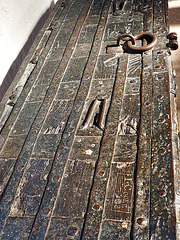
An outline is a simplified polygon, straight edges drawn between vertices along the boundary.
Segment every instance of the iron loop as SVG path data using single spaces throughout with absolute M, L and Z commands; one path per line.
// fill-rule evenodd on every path
M 123 33 L 125 34 L 121 34 L 118 38 L 117 43 L 118 46 L 120 46 L 120 41 L 122 38 L 129 37 L 132 42 L 133 45 L 135 45 L 135 40 L 136 40 L 134 36 L 130 33 Z
M 147 51 L 153 48 L 157 43 L 157 38 L 153 33 L 147 32 L 144 32 L 136 34 L 134 36 L 135 41 L 141 39 L 145 39 L 147 41 L 147 45 L 144 45 L 140 47 L 135 46 L 132 41 L 127 41 L 124 46 L 124 49 L 128 51 L 128 52 L 137 53 L 141 53 L 145 51 Z

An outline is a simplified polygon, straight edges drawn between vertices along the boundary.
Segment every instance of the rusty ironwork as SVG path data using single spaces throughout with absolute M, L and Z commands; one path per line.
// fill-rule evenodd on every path
M 177 40 L 178 37 L 176 32 L 170 32 L 172 33 L 168 34 L 167 39 L 172 40 Z
M 176 40 L 170 40 L 168 44 L 167 42 L 167 47 L 171 48 L 171 50 L 177 50 L 178 48 L 178 41 Z
M 172 32 L 171 33 L 167 35 L 167 39 L 169 39 L 169 44 L 168 42 L 166 46 L 170 48 L 172 49 L 170 50 L 177 50 L 178 48 L 178 43 L 177 38 L 178 38 L 177 34 L 178 33 Z
M 178 151 L 174 146 L 178 136 L 175 131 L 177 127 L 175 120 L 175 108 L 172 103 L 175 96 L 174 78 L 170 63 L 171 59 L 170 51 L 166 46 L 167 41 L 177 41 L 176 34 L 171 32 L 168 37 L 165 9 L 166 0 L 159 1 L 117 0 L 67 0 L 64 7 L 58 0 L 55 10 L 43 29 L 41 38 L 36 41 L 19 73 L 17 74 L 18 82 L 14 91 L 9 94 L 1 126 L 0 144 L 2 148 L 0 154 L 0 236 L 1 240 L 22 239 L 73 239 L 82 240 L 87 239 L 137 240 L 176 239 L 176 227 L 180 222 L 179 214 L 176 222 L 175 203 L 177 202 L 177 213 L 180 213 L 180 174 L 173 175 L 174 165 L 179 166 Z
M 142 33 L 138 33 L 133 36 L 128 34 L 122 34 L 122 37 L 126 37 L 127 36 L 131 38 L 131 41 L 127 41 L 124 45 L 124 49 L 129 52 L 134 53 L 141 53 L 149 50 L 153 48 L 157 43 L 157 39 L 156 35 L 150 32 L 140 32 Z M 135 46 L 135 41 L 139 40 L 143 40 L 144 39 L 146 40 L 148 44 L 141 46 Z
M 113 52 L 118 53 L 128 52 L 131 53 L 142 53 L 146 51 L 151 50 L 157 43 L 157 38 L 155 34 L 148 32 L 143 32 L 133 35 L 130 33 L 125 33 L 120 35 L 117 40 L 117 45 L 115 44 L 107 45 L 106 50 L 107 53 Z M 137 40 L 144 40 L 143 43 L 143 46 L 139 46 L 135 45 L 135 44 Z M 170 46 L 175 48 L 176 47 L 175 44 L 176 44 L 174 39 Z M 148 43 L 144 45 L 144 44 L 145 40 L 146 41 Z
M 117 41 L 117 44 L 120 45 L 120 43 L 121 39 L 130 38 L 131 41 L 134 46 L 135 44 L 135 40 L 136 42 L 135 36 L 134 36 L 130 33 L 125 33 L 121 35 L 120 35 Z

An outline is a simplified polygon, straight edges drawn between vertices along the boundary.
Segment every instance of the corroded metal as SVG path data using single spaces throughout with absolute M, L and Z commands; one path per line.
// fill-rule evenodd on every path
M 17 75 L 20 81 L 14 83 L 15 89 L 9 93 L 2 117 L 0 143 L 1 147 L 0 158 L 0 239 L 107 239 L 117 240 L 126 239 L 148 240 L 159 239 L 179 239 L 176 235 L 176 215 L 174 203 L 179 203 L 179 169 L 176 112 L 174 104 L 175 90 L 171 66 L 170 51 L 167 47 L 167 1 L 109 0 L 68 0 L 64 3 L 59 0 L 52 14 L 43 28 L 40 39 L 36 40 L 24 64 Z M 169 41 L 176 41 L 174 33 L 168 36 Z M 177 222 L 179 225 L 179 205 L 177 205 Z M 123 44 L 127 45 L 127 52 L 123 48 Z
M 167 39 L 172 40 L 177 40 L 177 33 L 175 32 L 170 32 L 172 33 L 168 34 Z
M 117 53 L 125 51 L 125 52 L 134 53 L 142 53 L 151 49 L 157 44 L 157 38 L 153 33 L 147 32 L 144 32 L 140 33 L 133 35 L 129 33 L 125 33 L 120 35 L 117 40 L 117 45 L 107 45 L 106 50 L 107 48 L 107 53 L 112 52 L 110 53 L 115 52 Z M 141 46 L 135 46 L 136 40 L 140 40 L 138 39 L 145 40 L 149 43 L 148 44 Z M 171 40 L 170 44 L 169 42 L 169 47 L 174 48 L 175 48 L 175 40 Z M 122 44 L 122 40 L 124 40 L 123 42 Z
M 169 47 L 173 50 L 177 50 L 178 48 L 177 33 L 173 32 L 172 32 L 171 33 L 167 35 L 167 39 L 169 39 L 169 43 L 167 43 L 167 47 Z
M 124 47 L 125 50 L 129 52 L 136 53 L 141 53 L 149 50 L 153 48 L 157 43 L 157 38 L 155 34 L 148 32 L 141 32 L 143 33 L 138 33 L 134 35 L 133 41 L 127 41 L 127 42 Z M 140 47 L 134 46 L 135 45 L 135 41 L 140 39 L 145 39 L 148 43 L 147 45 L 139 46 Z M 125 35 L 126 37 L 126 34 Z M 122 36 L 123 38 L 123 35 Z
M 176 40 L 169 40 L 169 43 L 167 43 L 167 47 L 171 48 L 171 50 L 177 50 L 178 48 L 178 41 Z
M 125 34 L 122 34 L 118 37 L 117 44 L 120 45 L 120 40 L 126 38 L 130 38 L 131 41 L 134 46 L 135 44 L 135 40 L 136 42 L 135 36 L 131 35 L 133 34 L 127 33 L 123 33 Z

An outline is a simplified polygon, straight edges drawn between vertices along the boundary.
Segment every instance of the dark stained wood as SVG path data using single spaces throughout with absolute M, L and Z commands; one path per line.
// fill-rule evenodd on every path
M 59 0 L 53 13 L 30 51 L 27 59 L 17 74 L 20 80 L 8 98 L 7 105 L 4 112 L 0 142 L 1 149 L 0 156 L 0 239 L 69 239 L 83 240 L 94 239 L 130 240 L 177 239 L 175 204 L 179 200 L 178 145 L 176 110 L 174 102 L 175 90 L 170 55 L 170 51 L 166 46 L 168 29 L 167 22 L 167 0 L 145 0 L 141 1 L 133 0 L 87 0 Z M 153 49 L 141 54 L 123 52 L 123 48 L 116 43 L 121 33 L 135 33 L 147 31 L 155 33 L 159 41 Z M 140 46 L 146 41 L 137 40 L 135 45 Z M 179 222 L 179 214 L 176 221 Z
M 92 184 L 92 180 L 94 172 L 95 162 L 91 161 L 79 161 L 75 160 L 75 161 L 71 160 L 73 161 L 68 161 L 62 180 L 59 196 L 56 202 L 56 207 L 54 210 L 53 216 L 56 217 L 82 218 L 83 220 L 84 215 L 86 212 L 86 208 L 88 200 L 89 192 Z
M 10 213 L 10 217 L 23 217 L 34 216 L 36 213 L 38 209 L 39 202 L 41 201 L 43 191 L 45 187 L 46 183 L 46 179 L 50 169 L 51 168 L 52 160 L 51 161 L 47 159 L 41 159 L 37 158 L 39 159 L 30 159 L 30 160 L 27 165 L 26 169 L 17 189 L 14 200 L 11 206 Z
M 113 163 L 112 165 L 111 172 L 108 189 L 106 200 L 105 210 L 104 215 L 104 219 L 119 220 L 129 222 L 131 222 L 132 215 L 133 201 L 133 190 L 134 186 L 133 181 L 134 170 L 135 160 L 134 162 L 126 163 L 122 162 L 118 163 Z
M 62 142 L 59 148 L 58 156 L 53 168 L 44 198 L 34 226 L 36 231 L 32 231 L 31 236 L 32 239 L 38 237 L 46 235 L 51 235 L 51 231 L 46 233 L 47 229 L 53 210 L 55 202 L 55 198 L 51 199 L 52 194 L 54 196 L 58 195 L 58 190 L 61 179 L 63 175 L 63 167 L 66 163 L 69 153 L 69 149 L 71 146 L 74 136 L 74 131 L 77 130 L 77 125 L 82 113 L 83 108 L 85 99 L 89 90 L 90 82 L 98 56 L 97 52 L 100 51 L 100 47 L 101 41 L 98 41 L 102 38 L 104 31 L 104 27 L 107 20 L 107 7 L 109 7 L 109 2 L 107 1 L 103 8 L 102 15 L 106 10 L 106 15 L 102 19 L 100 14 L 96 19 L 96 23 L 102 26 L 101 31 L 99 31 L 98 35 L 102 34 L 100 39 L 100 35 L 96 41 L 96 34 L 95 36 L 94 43 L 92 49 L 91 54 L 84 73 L 82 82 L 80 86 L 76 101 L 69 121 L 66 128 Z M 49 214 L 44 215 L 44 209 L 49 208 L 50 210 Z M 98 159 L 93 158 L 90 164 L 94 167 L 94 162 Z M 68 227 L 65 221 L 63 220 L 64 228 L 68 230 Z M 84 220 L 80 218 L 81 227 L 83 227 Z M 61 234 L 61 230 L 55 233 L 57 235 Z M 82 136 L 78 131 L 76 136 Z M 87 155 L 85 154 L 82 160 L 85 160 Z M 52 224 L 48 230 L 54 228 Z M 98 143 L 95 149 L 99 149 Z M 77 221 L 71 218 L 71 220 L 77 222 Z M 83 210 L 85 215 L 86 209 Z M 78 231 L 82 232 L 82 228 Z M 69 164 L 71 160 L 67 162 Z M 102 136 L 102 130 L 101 133 Z
M 15 166 L 16 159 L 11 159 L 7 158 L 9 159 L 0 159 L 0 167 L 1 165 L 0 172 L 0 197 L 4 191 L 5 188 L 7 184 L 14 169 L 14 164 Z
M 52 221 L 49 231 L 47 235 L 47 239 L 76 239 L 76 240 L 80 239 L 81 235 L 81 231 L 83 223 L 84 222 L 80 219 L 76 219 L 62 218 L 53 217 L 51 221 Z M 58 228 L 58 232 L 57 230 Z
M 32 150 L 35 149 L 34 154 L 40 155 L 43 154 L 47 156 L 45 152 L 46 145 L 43 138 L 46 138 L 46 142 L 49 142 L 49 153 L 51 157 L 53 157 L 59 143 L 59 136 L 57 136 L 55 141 L 53 136 L 47 136 L 39 135 L 39 144 L 34 148 L 34 142 L 36 142 L 37 135 L 41 128 L 45 117 L 49 109 L 50 104 L 54 98 L 55 95 L 58 89 L 58 85 L 60 81 L 59 76 L 59 69 L 61 66 L 61 70 L 65 70 L 65 69 L 72 54 L 73 50 L 68 51 L 70 43 L 68 41 L 64 48 L 65 52 L 64 53 L 65 55 L 63 63 L 63 69 L 61 64 L 57 71 L 55 76 L 53 75 L 54 79 L 50 83 L 50 87 L 44 100 L 43 105 L 37 118 L 37 121 L 35 121 L 34 125 L 31 129 L 29 134 L 25 145 L 17 164 L 16 170 L 12 176 L 12 180 L 8 186 L 8 187 L 1 202 L 1 229 L 3 228 L 4 222 L 8 216 L 13 198 L 14 198 L 15 190 L 18 186 L 18 184 L 24 170 L 24 168 L 22 168 L 21 172 L 17 171 L 18 167 L 25 166 L 28 158 L 31 157 Z M 59 27 L 57 30 L 52 33 L 51 37 L 48 42 L 40 60 L 36 70 L 34 71 L 32 76 L 32 80 L 36 79 L 47 55 L 48 51 L 52 45 L 55 38 L 59 30 Z M 81 21 L 77 21 L 78 15 L 73 19 L 72 18 L 70 23 L 72 27 L 72 31 L 71 40 L 72 42 L 71 47 L 75 46 L 76 41 L 74 41 L 78 38 L 80 31 L 81 27 L 83 23 L 81 17 Z M 60 28 L 64 19 L 68 19 L 67 12 L 71 10 L 72 1 L 69 1 L 66 5 L 65 10 L 61 16 L 57 15 L 52 17 L 60 17 L 59 24 Z M 12 148 L 14 154 L 19 153 L 21 149 L 18 143 L 23 141 L 24 136 L 21 135 L 21 138 L 18 137 L 18 141 L 15 137 L 11 139 L 16 142 L 14 148 L 18 147 L 18 150 Z M 81 11 L 83 6 L 82 1 L 77 6 L 79 9 L 79 14 Z M 86 4 L 85 10 L 83 8 L 83 13 L 87 12 L 90 5 Z M 42 148 L 41 140 L 43 140 L 44 146 L 44 151 Z M 30 91 L 30 87 L 27 83 L 28 91 Z M 28 81 L 28 83 L 34 84 L 33 81 Z M 8 134 L 8 131 L 6 129 L 5 134 Z M 42 150 L 40 154 L 38 148 Z M 55 9 L 58 10 L 58 4 Z M 13 124 L 13 120 L 9 123 Z M 27 97 L 27 92 L 25 92 L 25 93 Z M 60 71 L 61 75 L 62 77 L 62 73 Z M 37 148 L 37 153 L 35 152 Z M 85 13 L 84 19 L 86 15 Z M 7 202 L 7 198 L 9 199 Z

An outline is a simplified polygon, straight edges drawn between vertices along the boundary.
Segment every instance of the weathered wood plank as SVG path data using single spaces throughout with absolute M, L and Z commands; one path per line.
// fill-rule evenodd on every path
M 115 141 L 115 136 L 109 135 L 105 135 L 103 139 L 102 144 L 100 156 L 97 167 L 92 190 L 91 192 L 90 201 L 87 214 L 84 225 L 83 238 L 84 239 L 90 239 L 94 238 L 97 239 L 99 234 L 103 211 L 105 198 L 105 194 L 107 182 L 109 174 L 110 164 L 112 158 L 114 145 Z
M 121 99 L 123 92 L 125 79 L 117 77 L 114 88 L 113 97 L 110 110 L 108 117 L 108 123 L 105 131 L 105 135 L 103 139 L 100 157 L 98 163 L 97 169 L 96 171 L 97 173 L 95 177 L 91 195 L 89 207 L 84 229 L 83 236 L 85 239 L 98 238 L 99 233 L 102 219 L 103 209 L 105 199 L 104 195 L 107 183 L 109 172 L 110 164 L 112 157 L 115 140 L 115 136 L 111 135 L 108 135 L 108 132 L 114 131 L 117 132 L 118 128 L 118 123 L 120 107 L 122 101 Z M 125 62 L 122 64 L 126 67 L 127 62 L 126 62 L 123 57 L 120 61 Z M 111 122 L 116 125 L 116 128 L 110 124 Z M 121 66 L 120 64 L 119 62 L 119 66 Z M 116 110 L 119 109 L 119 111 Z M 125 58 L 126 60 L 126 55 Z M 113 106 L 114 103 L 114 108 Z
M 94 0 L 91 8 L 90 11 L 89 15 L 91 16 L 98 15 L 101 13 L 103 7 L 104 1 L 102 1 Z
M 33 125 L 33 129 L 31 129 L 26 141 L 26 143 L 23 148 L 22 152 L 20 154 L 17 162 L 12 173 L 11 179 L 6 187 L 6 191 L 4 191 L 3 196 L 1 200 L 0 207 L 0 229 L 2 229 L 5 221 L 8 214 L 16 192 L 17 187 L 25 169 L 25 166 L 27 162 L 27 159 L 29 159 L 34 146 L 33 144 L 37 137 L 37 133 L 41 126 L 46 112 L 48 108 L 49 104 L 46 104 L 40 111 Z
M 27 218 L 25 217 L 21 218 L 15 217 L 16 218 L 12 217 L 13 218 L 8 218 L 6 225 L 7 226 L 3 229 L 3 233 L 2 234 L 1 239 L 5 240 L 18 239 L 27 239 L 29 234 L 31 230 L 31 226 L 33 225 L 33 218 Z
M 76 81 L 78 80 L 80 81 L 83 74 L 83 73 L 85 66 L 85 65 L 87 61 L 87 57 L 83 57 L 85 58 L 73 58 L 71 59 L 67 69 L 62 80 L 62 82 Z
M 41 105 L 39 102 L 35 102 L 33 103 L 26 103 L 22 109 L 16 121 L 15 122 L 10 134 L 10 136 L 15 136 L 19 135 L 28 134 L 29 131 L 34 121 L 34 117 L 38 114 L 39 109 Z
M 97 65 L 95 71 L 94 76 L 94 80 L 99 79 L 105 80 L 108 79 L 114 79 L 115 77 L 116 70 L 116 66 L 115 64 L 111 66 L 110 66 L 107 68 L 105 64 L 105 61 L 109 59 L 110 58 L 106 55 L 107 56 L 101 56 L 99 57 Z
M 1 140 L 3 148 L 0 161 L 5 171 L 0 178 L 0 192 L 3 191 L 0 207 L 0 226 L 2 239 L 89 239 L 176 239 L 174 199 L 173 164 L 173 158 L 177 153 L 174 147 L 178 135 L 171 135 L 171 131 L 175 128 L 174 116 L 170 107 L 170 88 L 173 95 L 175 91 L 169 87 L 169 53 L 165 47 L 166 21 L 166 0 L 153 2 L 149 0 L 139 1 L 135 0 L 117 1 L 101 0 L 102 1 L 70 0 L 65 3 L 65 10 L 58 9 L 42 40 L 41 45 L 47 44 L 45 49 L 38 49 L 31 59 L 37 64 L 14 109 L 13 115 L 9 120 L 3 131 Z M 143 30 L 157 33 L 159 41 L 154 51 L 150 51 L 143 54 L 115 53 L 107 53 L 106 48 L 108 44 L 115 44 L 120 33 L 130 32 L 134 34 Z M 111 10 L 115 4 L 118 10 Z M 175 189 L 178 195 L 179 184 Z M 36 113 L 33 117 L 31 111 Z
M 70 113 L 72 109 L 73 104 L 72 100 L 59 100 L 57 101 L 55 100 L 50 108 L 48 113 L 41 130 L 41 133 L 46 134 L 62 134 L 63 131 L 65 127 L 66 122 Z
M 125 221 L 116 221 L 104 220 L 102 224 L 102 229 L 106 229 L 106 231 L 103 231 L 101 234 L 100 239 L 103 240 L 109 239 L 124 240 L 128 240 L 130 239 L 129 235 L 130 237 L 131 228 L 130 224 L 129 224 Z
M 89 44 L 93 42 L 93 39 L 97 29 L 97 26 L 95 25 L 86 25 L 88 26 L 84 26 L 81 31 L 81 34 L 78 40 L 78 44 Z
M 20 153 L 26 137 L 26 135 L 22 135 L 19 137 L 20 136 L 15 136 L 9 137 L 7 141 L 3 147 L 1 152 L 0 155 L 1 158 L 17 158 Z
M 110 162 L 112 158 L 114 144 L 115 142 L 115 136 L 107 135 L 112 131 L 116 133 L 118 128 L 119 113 L 118 108 L 120 110 L 119 106 L 122 102 L 121 98 L 124 87 L 124 83 L 125 79 L 122 70 L 121 65 L 119 65 L 122 72 L 118 71 L 118 75 L 123 78 L 117 78 L 114 88 L 113 95 L 113 101 L 111 104 L 110 112 L 108 116 L 108 120 L 104 138 L 102 144 L 100 157 L 99 159 L 93 186 L 88 211 L 84 227 L 83 238 L 87 239 L 98 238 L 102 217 L 104 202 L 105 200 L 104 195 L 108 178 L 109 172 Z M 119 64 L 121 63 L 126 69 L 127 62 L 126 61 L 127 57 L 121 59 Z M 107 33 L 106 31 L 104 39 L 106 38 Z M 107 71 L 111 71 L 113 70 L 108 68 Z M 95 74 L 95 78 L 99 78 Z M 114 66 L 116 66 L 116 59 Z M 113 66 L 110 68 L 114 68 Z M 114 108 L 113 106 L 114 103 Z
M 49 231 L 49 229 L 53 228 L 49 222 L 51 218 L 55 201 L 58 191 L 59 186 L 63 172 L 63 169 L 69 154 L 69 149 L 72 143 L 74 137 L 74 133 L 77 127 L 78 122 L 83 108 L 85 98 L 86 98 L 89 88 L 94 69 L 100 49 L 101 39 L 103 35 L 104 31 L 104 27 L 106 23 L 107 19 L 107 12 L 103 19 L 101 15 L 96 19 L 96 23 L 103 26 L 98 34 L 102 33 L 100 37 L 99 35 L 97 40 L 95 35 L 94 43 L 89 57 L 89 58 L 77 96 L 73 110 L 66 127 L 61 144 L 59 148 L 57 158 L 55 162 L 54 166 L 52 170 L 44 197 L 34 225 L 35 231 L 31 231 L 31 239 L 39 238 L 41 236 L 52 234 Z M 109 2 L 107 1 L 101 13 L 106 10 L 107 5 L 109 8 Z M 43 210 L 47 208 L 51 210 L 45 215 Z M 55 234 L 60 234 L 61 231 L 58 232 Z M 46 233 L 47 229 L 49 232 Z M 53 179 L 58 179 L 56 181 Z M 50 196 L 54 196 L 53 198 Z
M 62 82 L 60 83 L 58 92 L 56 94 L 56 100 L 63 99 L 69 99 L 74 100 L 78 91 L 79 83 L 79 81 L 75 81 L 71 82 L 66 82 L 68 83 Z
M 68 42 L 70 38 L 72 33 L 72 29 L 67 27 L 66 28 L 62 28 L 59 30 L 54 42 L 48 54 L 48 60 L 61 60 L 62 55 L 61 52 L 63 53 L 64 48 L 67 44 L 67 42 Z M 72 19 L 71 23 L 75 22 Z
M 16 192 L 13 203 L 12 203 L 10 212 L 9 216 L 12 217 L 20 217 L 35 216 L 36 213 L 38 209 L 39 204 L 41 200 L 44 189 L 46 184 L 47 178 L 50 168 L 51 168 L 52 160 L 47 160 L 41 159 L 37 158 L 39 159 L 30 159 L 30 160 L 27 165 Z
M 107 99 L 109 99 L 111 97 L 113 89 L 114 79 L 100 80 L 96 80 L 92 79 L 94 80 L 91 83 L 90 90 L 88 94 L 88 98 Z
M 9 159 L 0 159 L 0 196 L 1 196 L 9 180 L 14 169 L 14 166 L 16 162 L 16 159 L 12 159 L 8 158 Z
M 111 114 L 108 115 L 108 118 L 106 130 L 107 135 L 110 134 L 115 135 L 117 134 L 117 130 L 119 123 L 119 118 L 121 106 L 123 99 L 124 88 L 125 88 L 126 73 L 128 61 L 128 59 L 127 55 L 123 55 L 118 59 L 119 63 L 119 68 L 117 69 L 116 82 L 114 88 L 113 94 L 113 98 L 110 111 Z
M 33 157 L 37 157 L 48 158 L 46 157 L 52 158 L 54 157 L 59 143 L 60 142 L 59 138 L 60 138 L 59 134 L 40 134 L 37 139 L 36 143 L 33 149 L 32 156 Z
M 137 150 L 137 135 L 130 134 L 127 134 L 123 135 L 118 135 L 116 140 L 116 144 L 114 147 L 114 153 L 113 162 L 118 163 L 124 163 L 124 165 L 127 163 L 133 163 L 136 158 Z
M 77 44 L 76 47 L 74 54 L 73 52 L 73 56 L 75 59 L 75 57 L 79 58 L 82 57 L 86 57 L 88 56 L 92 46 L 91 47 L 92 41 L 90 45 L 90 43 Z
M 133 190 L 134 186 L 133 179 L 134 171 L 135 159 L 129 163 L 120 163 L 122 162 L 117 163 L 113 163 L 111 167 L 110 179 L 109 181 L 108 190 L 106 198 L 106 202 L 104 214 L 104 219 L 119 220 L 125 221 L 127 222 L 131 222 L 133 207 Z
M 70 239 L 79 240 L 81 237 L 81 231 L 83 223 L 81 219 L 71 219 L 55 218 L 53 217 L 51 221 L 52 221 L 52 223 L 50 227 L 49 231 L 46 237 L 48 239 Z M 59 231 L 56 230 L 59 229 Z
M 42 126 L 45 116 L 49 109 L 50 104 L 53 100 L 55 96 L 58 89 L 58 85 L 61 80 L 58 76 L 58 70 L 53 80 L 51 83 L 50 87 L 47 92 L 45 100 L 33 125 L 28 136 L 21 155 L 17 163 L 17 167 L 16 167 L 12 177 L 11 181 L 1 202 L 1 227 L 2 227 L 9 212 L 12 201 L 14 197 L 15 191 L 18 185 L 20 179 L 25 168 L 23 167 L 26 163 L 28 158 L 30 158 L 33 148 L 34 150 L 33 154 L 39 156 L 44 154 L 45 157 L 47 157 L 46 152 L 45 154 L 46 149 L 50 149 L 48 153 L 49 157 L 53 157 L 58 145 L 60 140 L 58 136 L 54 138 L 53 136 L 46 137 L 46 141 L 44 141 L 44 136 L 42 135 L 39 136 L 36 147 L 34 148 L 34 142 L 36 142 L 38 134 Z M 74 40 L 78 38 L 80 30 L 79 27 L 83 25 L 75 19 L 70 23 L 76 25 L 79 30 L 74 33 L 71 38 L 69 44 L 67 47 L 71 44 L 72 48 L 71 39 L 76 46 Z M 70 51 L 66 50 L 63 58 L 67 60 L 63 62 L 63 67 L 65 69 L 72 54 L 73 50 Z M 46 48 L 49 49 L 53 43 L 53 39 L 54 39 L 56 35 L 54 30 L 53 36 L 54 38 L 51 37 L 48 42 Z M 46 56 L 42 55 L 41 61 L 39 62 L 40 66 L 44 64 L 43 60 Z M 34 81 L 37 78 L 33 76 Z M 17 140 L 16 146 L 20 139 Z M 39 72 L 37 72 L 35 76 L 37 76 Z M 69 6 L 67 3 L 67 9 Z M 76 30 L 76 27 L 72 29 Z M 14 149 L 13 152 L 17 152 Z M 61 18 L 61 23 L 63 20 Z M 41 150 L 39 153 L 39 148 Z M 82 1 L 81 4 L 83 7 Z M 88 4 L 87 7 L 88 12 Z M 46 54 L 47 55 L 48 50 Z M 27 97 L 27 92 L 26 95 Z M 12 121 L 13 123 L 13 118 Z
M 63 176 L 61 185 L 56 203 L 56 206 L 54 210 L 53 216 L 58 217 L 81 218 L 83 218 L 86 211 L 88 199 L 89 194 L 92 183 L 93 176 L 94 174 L 95 162 L 91 161 L 76 161 L 78 160 L 73 161 L 69 160 L 67 164 Z
M 140 80 L 139 76 L 141 73 L 141 55 L 134 56 L 132 55 L 128 55 L 128 64 L 127 66 L 123 100 L 121 106 L 121 111 L 119 115 L 119 121 L 114 148 L 114 152 L 110 170 L 110 173 L 106 190 L 105 204 L 103 212 L 103 217 L 100 230 L 99 237 L 103 239 L 106 233 L 109 234 L 109 231 L 115 232 L 117 229 L 117 223 L 111 222 L 111 229 L 105 228 L 104 221 L 113 221 L 118 221 L 119 225 L 119 231 L 123 233 L 120 238 L 124 239 L 129 238 L 128 233 L 130 234 L 132 226 L 132 219 L 134 208 L 134 174 L 136 165 L 137 145 L 137 139 L 138 129 L 140 114 Z M 127 155 L 123 156 L 123 149 L 119 149 L 119 147 L 124 145 L 131 145 Z M 133 83 L 134 88 L 128 87 Z M 124 149 L 124 152 L 127 153 L 127 149 Z M 135 87 L 136 91 L 133 91 Z
M 60 26 L 71 4 L 71 1 L 67 1 L 66 7 L 60 7 L 60 3 L 58 2 L 43 27 L 38 34 L 28 54 L 18 72 L 11 86 L 4 97 L 4 98 L 0 107 L 2 116 L 1 121 L 1 131 L 3 127 L 3 130 L 3 135 L 7 137 L 8 132 L 6 127 L 4 132 L 4 125 L 10 115 L 10 118 L 17 118 L 13 110 L 13 114 L 9 115 L 14 108 L 14 105 L 7 108 L 6 103 L 10 102 L 9 101 L 9 97 L 13 96 L 13 103 L 20 102 L 20 107 L 18 104 L 18 110 L 20 110 L 22 106 L 27 95 L 26 96 L 28 90 L 29 92 L 34 82 L 34 78 L 38 75 L 40 71 L 50 47 L 57 32 L 54 28 L 53 32 L 48 30 L 49 29 L 48 25 L 50 25 L 51 21 L 56 21 L 59 23 L 56 25 Z M 36 57 L 35 63 L 38 59 L 38 64 L 36 65 L 31 62 L 35 55 Z M 19 97 L 21 93 L 21 97 Z M 38 56 L 37 54 L 38 51 Z
M 69 159 L 74 160 L 80 160 L 84 161 L 87 159 L 96 162 L 99 154 L 99 149 L 101 137 L 94 136 L 88 137 L 80 136 L 76 136 L 74 140 L 72 148 L 70 154 Z

